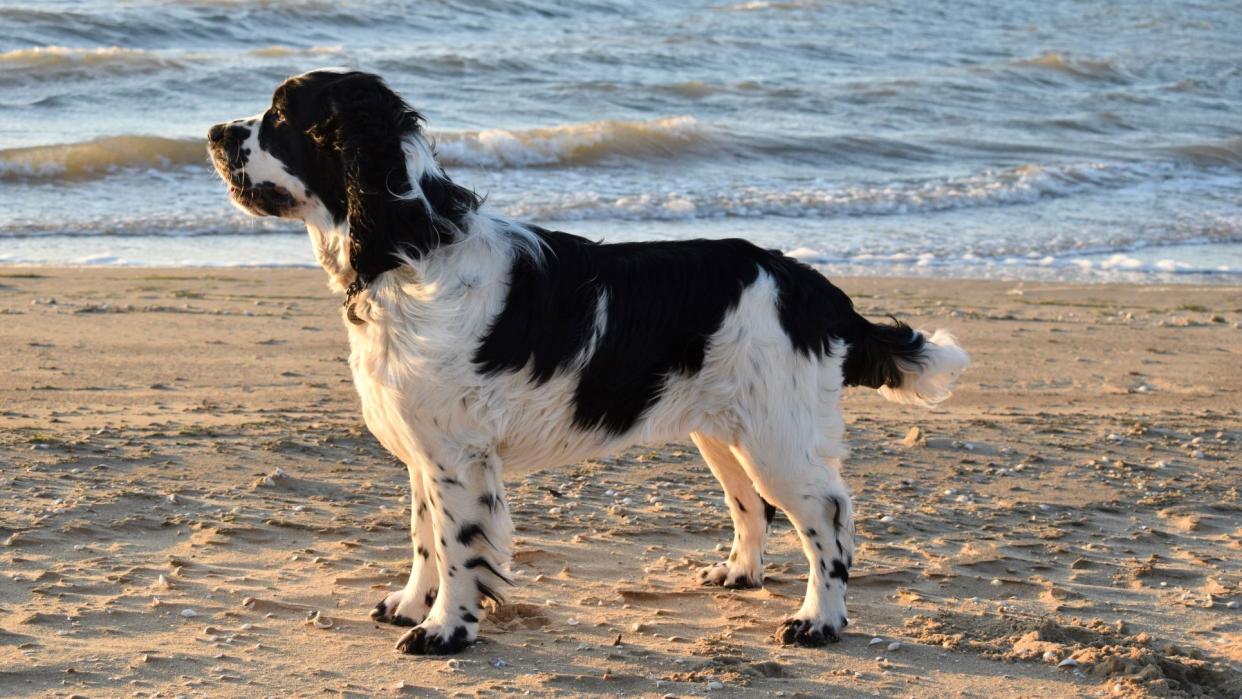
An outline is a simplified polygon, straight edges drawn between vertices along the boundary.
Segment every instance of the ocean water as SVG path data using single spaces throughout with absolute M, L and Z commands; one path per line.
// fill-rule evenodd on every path
M 313 265 L 303 230 L 291 222 L 250 219 L 232 208 L 205 158 L 204 133 L 212 123 L 263 111 L 282 78 L 321 66 L 349 66 L 379 73 L 427 117 L 442 161 L 455 179 L 487 195 L 491 205 L 512 216 L 606 240 L 742 236 L 821 265 L 827 272 L 1048 279 L 1242 282 L 1242 3 L 1211 1 L 756 0 L 752 1 L 446 0 L 420 2 L 307 0 L 45 0 L 0 4 L 0 264 Z

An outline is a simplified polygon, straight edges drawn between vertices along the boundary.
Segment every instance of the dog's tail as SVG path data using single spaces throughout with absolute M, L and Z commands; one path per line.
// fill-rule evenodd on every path
M 953 384 L 970 363 L 970 357 L 947 331 L 937 330 L 929 336 L 922 330 L 915 330 L 897 320 L 892 324 L 874 324 L 860 317 L 858 330 L 850 340 L 843 371 L 846 385 L 860 385 L 878 389 L 882 396 L 894 402 L 932 407 L 948 398 Z

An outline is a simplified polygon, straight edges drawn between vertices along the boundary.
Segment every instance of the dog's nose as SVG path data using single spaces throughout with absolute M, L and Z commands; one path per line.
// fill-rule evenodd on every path
M 209 143 L 218 143 L 223 140 L 227 132 L 227 127 L 223 124 L 216 124 L 209 129 L 208 136 Z

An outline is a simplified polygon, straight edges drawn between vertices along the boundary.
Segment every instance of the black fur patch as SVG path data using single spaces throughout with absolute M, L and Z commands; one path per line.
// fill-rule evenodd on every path
M 480 373 L 517 372 L 531 365 L 531 380 L 538 384 L 569 368 L 591 341 L 599 303 L 604 299 L 606 326 L 578 379 L 574 397 L 574 424 L 583 429 L 599 428 L 618 435 L 630 429 L 659 398 L 669 374 L 693 375 L 702 368 L 710 339 L 762 269 L 774 277 L 778 286 L 778 317 L 795 351 L 822 356 L 828 353 L 830 340 L 839 340 L 884 356 L 864 356 L 852 350 L 845 362 L 846 383 L 872 385 L 879 370 L 883 382 L 901 381 L 892 357 L 918 356 L 922 338 L 908 329 L 877 327 L 855 312 L 849 298 L 815 270 L 789 258 L 739 239 L 603 244 L 565 233 L 531 227 L 548 247 L 542 264 L 521 255 L 514 264 L 505 306 L 473 354 Z
M 501 604 L 503 601 L 502 597 L 489 585 L 481 581 L 476 580 L 476 587 L 481 599 L 490 599 L 497 604 Z
M 776 514 L 777 508 L 765 500 L 763 500 L 765 523 L 770 526 Z
M 849 579 L 849 573 L 848 569 L 842 561 L 838 559 L 833 559 L 832 564 L 832 569 L 829 573 L 829 577 L 841 580 L 843 583 L 847 584 Z
M 692 241 L 603 245 L 574 236 L 534 228 L 549 248 L 542 267 L 523 255 L 514 264 L 506 305 L 473 355 L 480 372 L 519 371 L 530 363 L 534 382 L 543 383 L 576 359 L 592 338 L 599 301 L 605 297 L 606 327 L 581 375 L 574 395 L 575 424 L 583 429 L 600 428 L 619 434 L 629 429 L 657 399 L 669 373 L 693 374 L 702 367 L 708 339 L 758 274 L 757 258 L 765 253 L 744 241 Z
M 470 546 L 476 538 L 480 538 L 489 544 L 491 543 L 482 526 L 478 523 L 469 523 L 462 526 L 460 530 L 457 538 L 460 544 L 464 546 Z
M 478 503 L 488 508 L 489 512 L 493 512 L 501 505 L 501 501 L 499 497 L 493 493 L 489 492 L 479 496 Z
M 840 502 L 836 496 L 829 496 L 828 500 L 830 501 L 834 508 L 833 517 L 833 522 L 834 530 L 838 531 L 842 528 L 841 513 L 842 507 Z
M 468 569 L 473 569 L 477 567 L 482 567 L 486 569 L 493 575 L 502 581 L 508 584 L 513 584 L 510 580 L 493 566 L 492 563 L 485 558 L 480 556 L 476 556 L 469 559 L 464 562 L 464 567 Z

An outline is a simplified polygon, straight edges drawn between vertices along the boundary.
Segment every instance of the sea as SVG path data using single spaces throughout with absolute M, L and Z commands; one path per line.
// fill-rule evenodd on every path
M 817 265 L 830 274 L 918 275 L 1042 280 L 1242 283 L 1242 3 L 1223 0 L 750 0 L 425 0 L 46 0 L 0 4 L 0 265 L 314 266 L 304 230 L 295 222 L 249 218 L 232 207 L 205 157 L 205 133 L 212 123 L 262 112 L 282 79 L 319 67 L 350 67 L 378 73 L 425 115 L 441 161 L 454 179 L 485 195 L 489 205 L 509 216 L 607 241 L 744 237 Z

